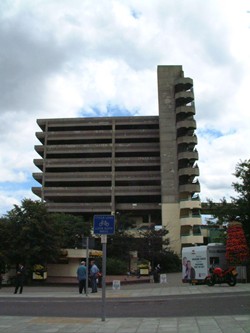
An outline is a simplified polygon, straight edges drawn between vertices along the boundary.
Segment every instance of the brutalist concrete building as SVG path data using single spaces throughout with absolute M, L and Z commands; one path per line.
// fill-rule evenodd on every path
M 135 221 L 136 226 L 165 225 L 169 231 L 170 244 L 173 250 L 180 254 L 181 246 L 204 243 L 200 232 L 201 218 L 200 214 L 201 204 L 199 197 L 200 187 L 197 177 L 199 176 L 197 145 L 196 129 L 193 80 L 184 76 L 182 66 L 158 66 L 158 88 L 159 116 L 47 119 L 40 119 L 36 121 L 42 131 L 35 133 L 41 144 L 34 147 L 40 158 L 33 161 L 41 171 L 32 175 L 41 186 L 32 188 L 33 192 L 45 202 L 50 212 L 61 212 L 84 215 L 88 221 L 98 214 L 113 214 L 122 221 L 124 216 Z

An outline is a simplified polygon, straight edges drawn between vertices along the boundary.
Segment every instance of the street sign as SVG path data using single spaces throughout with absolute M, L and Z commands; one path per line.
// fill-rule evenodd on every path
M 105 321 L 106 315 L 106 263 L 107 239 L 107 235 L 110 235 L 115 233 L 115 220 L 113 215 L 94 215 L 94 221 L 93 219 L 94 225 L 94 234 L 96 234 L 101 235 L 102 243 L 102 255 L 103 253 L 102 260 L 102 321 Z
M 110 235 L 115 233 L 115 220 L 113 215 L 94 215 L 94 234 L 105 235 Z

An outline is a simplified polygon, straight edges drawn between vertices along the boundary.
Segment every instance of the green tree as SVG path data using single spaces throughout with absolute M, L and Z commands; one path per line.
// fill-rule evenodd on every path
M 91 231 L 90 224 L 85 222 L 80 216 L 75 216 L 67 214 L 55 214 L 47 212 L 45 204 L 39 201 L 33 201 L 30 199 L 24 199 L 20 206 L 16 205 L 5 216 L 0 219 L 0 226 L 1 230 L 0 237 L 0 270 L 4 271 L 5 267 L 19 262 L 23 262 L 28 270 L 36 264 L 46 265 L 47 262 L 55 262 L 59 257 L 61 248 L 83 248 L 83 237 L 89 236 Z
M 234 172 L 235 177 L 240 181 L 232 183 L 234 189 L 238 194 L 238 198 L 232 198 L 232 203 L 235 207 L 235 216 L 238 216 L 243 226 L 243 229 L 248 243 L 248 247 L 250 244 L 250 159 L 242 162 L 242 161 L 236 165 L 235 174 Z
M 9 258 L 9 239 L 11 239 L 10 230 L 10 229 L 8 226 L 6 218 L 0 218 L 0 231 L 1 229 L 0 236 L 0 273 L 5 273 L 6 268 L 8 268 L 9 261 L 8 256 Z
M 106 269 L 108 275 L 115 275 L 126 274 L 128 270 L 127 263 L 124 261 L 120 259 L 116 258 L 107 258 L 107 262 Z
M 246 160 L 244 161 L 240 161 L 236 166 L 234 175 L 237 179 L 237 181 L 232 183 L 232 186 L 238 195 L 237 197 L 231 197 L 231 202 L 229 202 L 224 198 L 221 199 L 220 203 L 214 203 L 210 198 L 208 201 L 208 207 L 215 218 L 217 218 L 219 223 L 228 222 L 237 219 L 242 223 L 243 228 L 247 241 L 248 247 L 250 247 L 250 160 Z
M 122 232 L 132 228 L 135 227 L 136 223 L 136 222 L 132 214 L 130 213 L 124 213 L 120 214 L 120 212 L 117 212 L 116 215 L 116 224 L 115 229 Z
M 89 237 L 90 235 L 92 222 L 88 222 L 84 221 L 83 217 L 79 216 L 70 215 L 70 214 L 57 213 L 51 215 L 51 220 L 52 218 L 58 237 L 61 248 L 82 248 L 84 244 L 84 237 Z
M 138 246 L 138 254 L 140 258 L 143 258 L 148 260 L 151 262 L 152 268 L 158 264 L 159 264 L 160 259 L 165 253 L 169 251 L 169 239 L 165 236 L 169 233 L 167 229 L 163 227 L 163 228 L 159 230 L 151 229 L 143 231 L 140 231 L 140 237 L 137 242 Z
M 24 199 L 19 206 L 15 204 L 13 209 L 7 213 L 4 220 L 5 226 L 8 230 L 6 233 L 7 237 L 6 241 L 7 243 L 6 251 L 8 252 L 8 261 L 12 264 L 16 264 L 20 262 L 24 263 L 27 269 L 31 269 L 34 264 L 45 264 L 49 261 L 55 261 L 58 257 L 60 250 L 59 241 L 51 216 L 47 211 L 45 205 L 39 201 L 33 201 L 29 199 Z
M 107 249 L 107 253 L 109 258 L 118 259 L 126 263 L 127 267 L 127 270 L 131 269 L 130 268 L 130 251 L 132 251 L 136 249 L 135 241 L 136 243 L 136 241 L 132 234 L 129 233 L 125 231 L 120 231 L 116 230 L 115 234 L 109 237 L 108 236 Z

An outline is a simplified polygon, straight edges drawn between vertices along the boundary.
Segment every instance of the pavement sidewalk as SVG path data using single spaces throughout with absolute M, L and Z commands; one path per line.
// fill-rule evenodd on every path
M 101 318 L 68 318 L 46 317 L 30 317 L 8 316 L 0 316 L 0 333 L 23 333 L 36 332 L 51 333 L 55 332 L 62 333 L 68 332 L 87 333 L 175 333 L 250 333 L 250 310 L 248 315 L 226 316 L 186 317 L 156 318 L 107 318 L 103 322 Z M 121 289 L 115 290 L 110 286 L 106 286 L 106 297 L 111 298 L 153 296 L 176 295 L 216 293 L 225 293 L 246 292 L 250 292 L 250 283 L 238 284 L 233 288 L 225 285 L 210 287 L 202 285 L 194 286 L 181 283 L 179 274 L 169 274 L 167 277 L 167 283 L 161 284 L 148 283 L 128 285 L 121 285 Z M 5 287 L 0 290 L 0 301 L 7 297 L 71 297 L 73 298 L 86 297 L 78 294 L 78 289 L 74 286 L 44 286 L 42 287 L 25 287 L 22 295 L 13 295 L 13 288 Z M 95 294 L 89 294 L 87 297 L 91 298 L 102 298 L 102 291 Z

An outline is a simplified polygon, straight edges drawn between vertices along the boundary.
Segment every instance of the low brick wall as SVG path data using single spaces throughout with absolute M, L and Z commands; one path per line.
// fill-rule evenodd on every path
M 142 283 L 150 282 L 150 276 L 143 276 L 139 277 L 135 276 L 119 275 L 115 275 L 117 276 L 106 276 L 106 285 L 112 285 L 114 279 L 115 280 L 120 280 L 123 285 L 125 284 Z M 73 285 L 78 283 L 77 279 L 73 277 L 57 277 L 49 276 L 44 283 L 45 284 L 61 284 L 68 285 L 73 284 Z

